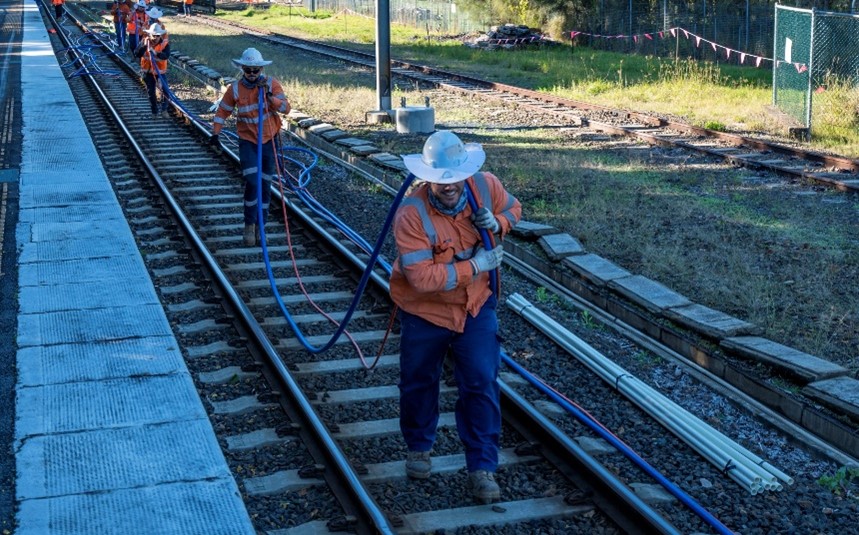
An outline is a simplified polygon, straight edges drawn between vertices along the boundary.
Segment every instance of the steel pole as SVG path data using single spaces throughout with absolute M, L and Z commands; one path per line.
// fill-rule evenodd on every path
M 376 83 L 378 111 L 391 111 L 391 94 L 392 93 L 390 55 L 390 0 L 376 0 Z

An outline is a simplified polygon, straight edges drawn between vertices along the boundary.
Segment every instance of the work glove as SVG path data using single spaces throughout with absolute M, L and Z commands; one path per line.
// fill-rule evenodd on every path
M 256 84 L 255 84 L 257 88 L 267 88 L 267 80 L 264 76 L 260 75 L 256 81 Z
M 475 226 L 480 229 L 485 229 L 494 235 L 500 231 L 500 224 L 491 211 L 487 207 L 482 207 L 477 212 L 472 215 L 472 219 Z
M 501 265 L 503 258 L 503 246 L 499 244 L 493 250 L 488 250 L 484 248 L 480 248 L 476 254 L 470 260 L 475 275 L 480 273 L 494 270 Z

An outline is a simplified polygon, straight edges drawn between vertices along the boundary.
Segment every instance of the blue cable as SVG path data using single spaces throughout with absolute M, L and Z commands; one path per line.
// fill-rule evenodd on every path
M 681 489 L 654 468 L 627 445 L 597 422 L 589 415 L 582 411 L 543 383 L 502 351 L 501 356 L 504 363 L 518 373 L 551 399 L 562 406 L 570 413 L 611 444 L 646 473 L 652 477 L 670 493 L 721 534 L 732 535 L 732 531 Z
M 614 446 L 697 515 L 723 535 L 730 535 L 734 533 L 682 490 L 651 466 L 634 451 L 592 418 L 552 390 L 502 351 L 501 356 L 503 362 Z M 395 198 L 363 274 L 354 298 L 347 312 L 329 341 L 321 347 L 312 346 L 306 339 L 286 308 L 277 289 L 269 258 L 264 228 L 260 224 L 261 247 L 268 277 L 276 302 L 302 345 L 312 353 L 322 353 L 331 347 L 343 332 L 350 320 L 365 289 L 374 265 L 383 263 L 379 256 L 384 238 L 391 226 L 396 209 L 415 177 L 410 173 L 402 185 Z M 319 158 L 308 149 L 290 148 L 310 154 L 316 158 L 311 166 L 305 167 L 302 163 L 290 158 L 285 159 L 305 168 L 299 176 L 297 188 L 291 187 L 307 204 L 319 209 L 318 213 L 337 222 L 339 229 L 342 224 L 347 233 L 358 237 L 363 242 L 363 238 L 330 213 L 317 201 L 302 191 L 309 182 L 309 172 Z M 257 186 L 258 220 L 262 222 L 262 139 L 263 121 L 259 120 L 257 158 Z M 469 205 L 475 214 L 479 208 L 470 188 L 466 182 L 465 191 Z M 480 229 L 482 242 L 487 251 L 492 249 L 490 235 L 486 229 Z M 493 292 L 497 292 L 497 273 L 494 269 L 490 274 L 490 282 Z M 259 117 L 263 117 L 263 88 L 260 88 Z M 389 277 L 393 268 L 389 266 L 383 266 Z M 302 181 L 301 177 L 307 175 L 307 181 Z
M 465 183 L 465 191 L 466 199 L 474 214 L 480 209 L 474 197 L 470 187 L 467 181 Z M 480 228 L 479 231 L 485 250 L 492 250 L 492 242 L 489 233 L 486 229 Z M 490 280 L 490 287 L 493 293 L 498 296 L 497 268 L 489 272 Z
M 270 262 L 265 233 L 264 225 L 260 225 L 260 238 L 264 262 L 272 291 L 279 308 L 302 346 L 312 353 L 321 353 L 331 348 L 336 342 L 345 330 L 354 313 L 372 274 L 374 268 L 378 261 L 385 238 L 392 224 L 396 210 L 414 178 L 413 174 L 409 174 L 397 194 L 367 263 L 349 308 L 328 342 L 321 346 L 313 346 L 305 337 L 284 304 L 278 290 Z M 262 165 L 264 88 L 260 87 L 258 105 L 258 114 L 259 120 L 257 146 L 257 213 L 259 222 L 263 222 L 262 193 Z

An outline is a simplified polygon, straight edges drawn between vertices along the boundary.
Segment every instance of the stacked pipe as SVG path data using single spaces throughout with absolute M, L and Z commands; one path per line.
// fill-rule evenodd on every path
M 507 305 L 551 338 L 604 380 L 688 444 L 706 459 L 754 495 L 766 490 L 779 491 L 783 489 L 782 483 L 793 485 L 792 478 L 705 423 L 616 364 L 535 307 L 518 293 L 507 297 Z

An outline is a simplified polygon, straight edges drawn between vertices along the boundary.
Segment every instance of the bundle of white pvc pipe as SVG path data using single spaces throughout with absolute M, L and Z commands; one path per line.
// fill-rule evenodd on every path
M 765 490 L 782 490 L 782 483 L 793 485 L 792 478 L 719 432 L 614 363 L 535 307 L 519 294 L 513 294 L 505 301 L 509 306 L 582 362 L 591 370 L 649 414 L 714 465 L 754 495 Z

